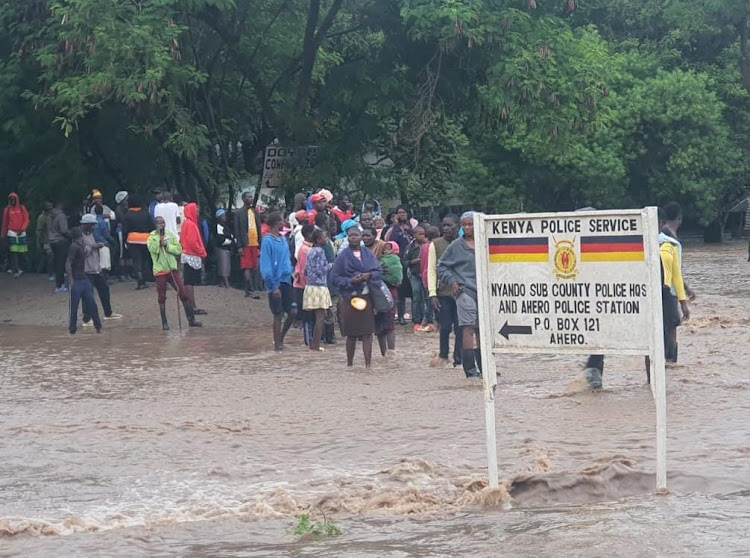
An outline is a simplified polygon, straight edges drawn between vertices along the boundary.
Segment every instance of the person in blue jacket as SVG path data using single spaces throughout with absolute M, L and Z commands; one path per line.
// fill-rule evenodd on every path
M 266 218 L 266 223 L 270 229 L 270 233 L 265 236 L 261 244 L 260 271 L 268 292 L 270 309 L 274 317 L 273 324 L 273 335 L 275 351 L 281 352 L 284 348 L 283 340 L 295 319 L 297 311 L 296 297 L 292 285 L 292 277 L 293 269 L 288 241 L 281 234 L 283 223 L 283 218 L 280 212 L 273 212 Z M 284 313 L 288 314 L 282 328 L 282 318 Z

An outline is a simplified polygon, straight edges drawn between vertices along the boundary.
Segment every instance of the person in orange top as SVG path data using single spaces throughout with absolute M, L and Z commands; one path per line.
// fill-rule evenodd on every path
M 245 284 L 245 296 L 255 299 L 261 298 L 258 293 L 262 288 L 259 271 L 259 260 L 261 241 L 261 223 L 259 215 L 253 207 L 253 194 L 246 190 L 242 195 L 243 207 L 234 212 L 233 222 L 234 228 L 234 236 L 236 240 L 240 257 L 240 266 L 243 273 Z
M 142 210 L 139 201 L 135 196 L 131 196 L 129 208 L 123 219 L 123 237 L 126 241 L 129 254 L 132 259 L 137 282 L 136 291 L 147 288 L 146 279 L 149 275 L 149 269 L 152 265 L 147 243 L 150 233 L 154 228 L 153 221 L 147 209 Z
M 29 226 L 29 215 L 27 209 L 20 202 L 19 196 L 15 193 L 11 193 L 8 198 L 9 204 L 3 211 L 2 218 L 2 230 L 0 238 L 8 244 L 10 255 L 10 267 L 7 273 L 13 273 L 15 279 L 19 277 L 24 273 L 22 267 L 28 248 L 27 230 Z
M 185 221 L 182 226 L 180 239 L 182 247 L 181 262 L 183 266 L 183 280 L 186 292 L 192 305 L 194 314 L 206 314 L 205 310 L 198 309 L 195 300 L 194 287 L 202 284 L 202 270 L 203 260 L 207 255 L 199 227 L 199 212 L 197 203 L 188 203 L 185 208 Z

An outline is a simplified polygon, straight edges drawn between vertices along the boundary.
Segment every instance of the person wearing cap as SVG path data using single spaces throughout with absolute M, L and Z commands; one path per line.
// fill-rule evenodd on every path
M 94 234 L 94 229 L 98 225 L 96 216 L 87 214 L 82 217 L 80 222 L 82 235 L 81 243 L 84 248 L 84 269 L 86 277 L 99 296 L 104 313 L 104 320 L 122 319 L 122 315 L 112 312 L 110 296 L 110 290 L 105 276 L 102 272 L 100 262 L 100 250 L 107 245 L 97 241 Z M 92 316 L 89 312 L 90 308 L 84 303 L 83 308 L 83 326 L 95 325 L 92 321 Z
M 166 191 L 161 194 L 160 202 L 154 207 L 154 217 L 162 217 L 165 222 L 166 229 L 179 237 L 180 212 L 179 207 L 173 200 L 172 192 Z
M 101 193 L 97 188 L 92 191 L 92 205 L 90 209 L 89 213 L 96 216 L 96 208 L 97 206 L 102 208 L 102 214 L 108 225 L 112 220 L 115 220 L 116 218 L 115 212 L 103 203 L 103 198 Z
M 310 221 L 314 222 L 317 215 L 323 213 L 328 214 L 327 209 L 327 202 L 325 198 L 322 194 L 318 193 L 311 196 L 312 210 L 308 211 Z
M 231 274 L 231 264 L 232 252 L 235 247 L 235 239 L 231 229 L 228 225 L 227 217 L 227 213 L 225 209 L 221 208 L 216 211 L 215 216 L 217 221 L 215 238 L 217 259 L 217 272 L 220 286 L 226 288 L 230 288 L 229 278 Z
M 234 235 L 240 256 L 240 264 L 245 284 L 245 296 L 255 299 L 261 298 L 258 292 L 262 290 L 262 286 L 259 271 L 260 264 L 259 260 L 262 241 L 261 230 L 262 226 L 259 212 L 253 208 L 253 195 L 249 190 L 242 193 L 243 207 L 238 209 L 234 214 Z
M 334 246 L 336 254 L 343 250 L 347 250 L 348 244 L 347 233 L 350 228 L 354 227 L 358 227 L 357 222 L 351 219 L 350 220 L 344 221 L 341 225 L 342 232 L 338 234 L 335 238 L 334 242 Z
M 83 242 L 81 227 L 75 227 L 71 232 L 72 242 L 68 251 L 66 265 L 70 294 L 69 323 L 69 333 L 74 335 L 77 331 L 77 316 L 79 304 L 83 302 L 84 315 L 90 316 L 97 333 L 101 332 L 102 325 L 93 291 L 93 287 L 85 271 L 86 267 L 86 257 L 87 249 Z

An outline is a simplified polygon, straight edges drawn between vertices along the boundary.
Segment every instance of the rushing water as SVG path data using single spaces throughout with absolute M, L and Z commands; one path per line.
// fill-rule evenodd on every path
M 581 359 L 508 357 L 501 361 L 497 401 L 499 462 L 503 486 L 497 492 L 487 489 L 481 384 L 463 379 L 459 371 L 427 367 L 437 337 L 401 334 L 397 361 L 377 361 L 372 372 L 345 370 L 342 347 L 315 356 L 294 346 L 281 358 L 265 351 L 267 331 L 258 332 L 252 344 L 229 329 L 163 333 L 155 329 L 107 328 L 100 337 L 89 331 L 70 339 L 63 328 L 20 326 L 0 327 L 0 556 L 441 556 L 562 555 L 567 556 L 750 555 L 750 349 L 750 307 L 744 244 L 689 248 L 684 268 L 699 296 L 692 323 L 680 330 L 680 364 L 668 370 L 668 495 L 654 495 L 655 408 L 640 358 L 609 358 L 602 392 L 589 393 L 580 378 Z M 325 541 L 300 540 L 287 532 L 302 513 L 333 519 L 344 534 Z

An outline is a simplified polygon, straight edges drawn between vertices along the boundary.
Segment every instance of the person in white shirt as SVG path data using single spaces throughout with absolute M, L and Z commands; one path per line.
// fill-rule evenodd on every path
M 179 236 L 179 226 L 181 223 L 179 206 L 173 202 L 173 200 L 171 192 L 165 191 L 162 195 L 161 202 L 156 205 L 154 211 L 155 217 L 162 217 L 165 222 L 165 229 L 170 232 L 178 236 Z

